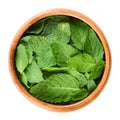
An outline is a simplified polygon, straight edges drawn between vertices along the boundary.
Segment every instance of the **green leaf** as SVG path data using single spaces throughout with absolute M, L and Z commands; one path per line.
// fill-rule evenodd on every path
M 75 56 L 71 58 L 67 61 L 69 67 L 70 66 L 74 68 L 79 72 L 90 72 L 93 68 L 95 66 L 95 62 L 92 56 L 88 55 L 90 54 L 82 53 L 84 54 L 80 54 Z
M 28 35 L 24 37 L 23 36 L 20 40 L 20 43 L 25 46 L 26 51 L 28 58 L 28 62 L 30 65 L 33 59 L 33 52 L 31 47 L 29 43 L 32 38 L 33 41 L 34 35 Z
M 56 40 L 67 43 L 69 42 L 71 33 L 70 28 L 70 26 L 68 22 L 60 22 L 57 26 L 57 28 L 53 37 L 54 40 Z
M 29 43 L 32 50 L 36 55 L 38 55 L 42 52 L 45 52 L 42 50 L 44 46 L 45 46 L 45 47 L 50 45 L 48 44 L 47 46 L 47 43 L 48 43 L 46 38 L 44 37 L 33 35 L 31 37 L 30 35 Z
M 26 36 L 25 36 L 20 39 L 20 43 L 24 45 L 27 45 L 30 40 L 30 38 L 31 40 L 34 35 L 28 35 Z
M 31 39 L 32 41 L 34 39 L 34 35 L 28 35 L 24 37 L 23 36 L 20 40 L 20 43 L 25 46 L 26 51 L 28 58 L 28 62 L 30 65 L 33 59 L 33 51 L 29 43 Z
M 94 80 L 88 80 L 87 87 L 88 91 L 91 92 L 96 88 L 96 84 Z
M 28 58 L 28 62 L 30 65 L 33 59 L 33 52 L 31 47 L 30 44 L 27 44 L 25 47 Z
M 32 61 L 32 63 L 28 65 L 28 66 L 25 71 L 25 75 L 27 76 L 29 82 L 32 83 L 37 83 L 43 80 L 42 73 L 39 67 L 36 63 L 37 62 Z
M 88 80 L 86 87 L 87 85 L 87 89 L 89 92 L 90 93 L 95 89 L 97 85 L 96 84 L 94 80 L 90 78 L 90 74 L 86 72 L 85 75 L 87 79 L 87 82 Z
M 93 29 L 91 29 L 93 28 L 89 29 L 89 34 L 87 39 L 85 43 L 84 49 L 84 53 L 85 52 L 93 56 L 96 61 L 98 61 L 102 59 L 103 59 L 104 52 L 103 47 L 98 37 Z
M 90 79 L 95 79 L 101 76 L 103 72 L 105 66 L 105 62 L 102 60 L 100 60 L 95 66 L 91 72 L 90 75 Z
M 51 44 L 52 51 L 56 60 L 56 64 L 59 66 L 66 66 L 66 61 L 71 57 L 79 53 L 79 51 L 73 47 L 69 45 L 66 43 L 58 41 L 56 41 Z
M 23 72 L 20 76 L 21 83 L 22 82 L 25 86 L 26 88 L 30 88 L 28 85 L 28 79 L 25 73 Z
M 28 34 L 39 34 L 42 30 L 44 26 L 44 20 L 39 20 L 41 21 L 38 21 L 28 28 L 26 32 Z
M 47 38 L 39 36 L 31 36 L 31 38 L 29 42 L 30 45 L 33 52 L 34 53 L 35 53 L 34 57 L 37 61 L 38 64 L 40 68 L 53 66 L 56 65 L 56 62 L 50 46 L 49 40 Z
M 43 81 L 42 81 L 36 85 L 34 86 L 30 89 L 30 93 L 39 99 L 43 100 L 47 102 L 59 104 L 59 103 L 76 102 L 76 101 L 84 99 L 88 94 L 88 93 L 85 89 L 81 89 L 79 88 L 79 84 L 78 80 L 75 79 L 75 78 L 68 74 L 55 74 L 51 76 L 47 79 Z
M 46 37 L 49 38 L 53 38 L 54 35 L 57 28 L 57 26 L 60 22 L 64 22 L 68 20 L 68 17 L 67 16 L 59 15 L 54 15 L 56 16 L 52 16 L 45 18 L 45 20 L 44 27 L 42 32 L 41 35 Z
M 84 45 L 87 38 L 89 29 L 90 27 L 85 23 L 77 19 L 73 18 L 70 20 L 71 34 L 71 38 L 73 42 L 73 44 L 77 49 L 82 50 L 84 49 Z
M 25 68 L 27 67 L 28 63 L 28 57 L 26 51 L 25 46 L 24 46 L 21 44 L 20 43 L 17 47 L 16 51 L 15 60 L 15 64 L 18 71 L 22 74 Z
M 66 72 L 70 74 L 78 80 L 80 85 L 80 88 L 84 87 L 87 83 L 88 82 L 87 79 L 84 74 L 81 73 L 73 69 L 68 69 L 70 70 L 66 70 L 68 71 Z
M 46 68 L 42 68 L 42 71 L 55 73 L 58 72 L 65 72 L 70 69 L 68 68 L 70 67 L 48 67 Z

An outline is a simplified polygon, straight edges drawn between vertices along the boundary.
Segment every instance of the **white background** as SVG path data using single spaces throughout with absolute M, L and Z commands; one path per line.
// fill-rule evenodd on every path
M 49 120 L 78 120 L 82 119 L 86 120 L 90 119 L 95 120 L 109 119 L 113 120 L 120 120 L 120 114 L 119 116 L 120 106 L 120 69 L 119 71 L 120 65 L 120 14 L 120 4 L 119 0 L 0 0 L 0 120 L 9 120 L 7 119 L 16 120 L 36 120 L 40 119 Z M 81 109 L 71 112 L 64 113 L 60 113 L 48 111 L 33 104 L 24 97 L 17 89 L 13 82 L 9 73 L 8 64 L 8 57 L 10 45 L 13 39 L 16 32 L 21 26 L 25 22 L 34 15 L 45 10 L 51 9 L 52 8 L 67 8 L 79 11 L 91 18 L 95 22 L 97 23 L 104 33 L 106 37 L 110 47 L 112 55 L 112 67 L 110 76 L 107 84 L 101 94 L 92 103 L 85 107 Z

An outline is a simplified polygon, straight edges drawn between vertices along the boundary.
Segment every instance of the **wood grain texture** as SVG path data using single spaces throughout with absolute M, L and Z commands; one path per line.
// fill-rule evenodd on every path
M 101 92 L 105 86 L 108 80 L 109 74 L 110 74 L 111 64 L 111 53 L 109 47 L 109 46 L 105 37 L 103 33 L 99 27 L 89 18 L 83 14 L 79 12 L 72 10 L 67 9 L 63 9 L 57 8 L 59 9 L 53 9 L 42 12 L 36 15 L 31 18 L 26 22 L 23 25 L 18 31 L 15 36 L 12 42 L 9 52 L 9 61 L 8 59 L 9 65 L 9 70 L 13 81 L 16 86 L 21 93 L 29 100 L 33 103 L 41 107 L 52 111 L 61 112 L 67 112 L 82 108 L 83 107 L 92 102 Z M 85 22 L 93 28 L 97 34 L 101 41 L 103 45 L 105 53 L 105 61 L 106 63 L 104 72 L 100 82 L 96 89 L 91 93 L 88 97 L 81 101 L 73 104 L 67 105 L 55 105 L 43 102 L 34 97 L 28 92 L 26 90 L 20 82 L 17 76 L 15 67 L 14 60 L 15 55 L 16 47 L 21 37 L 26 30 L 28 28 L 37 21 L 41 19 L 52 15 L 65 15 L 74 17 L 79 19 Z

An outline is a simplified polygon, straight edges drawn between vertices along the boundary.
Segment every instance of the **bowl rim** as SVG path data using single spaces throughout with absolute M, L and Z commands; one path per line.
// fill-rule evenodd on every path
M 53 8 L 55 9 L 50 9 L 39 13 L 32 17 L 23 24 L 17 32 L 13 39 L 13 40 L 10 47 L 9 54 L 8 62 L 10 74 L 13 81 L 15 85 L 18 89 L 28 100 L 37 105 L 48 110 L 59 112 L 66 112 L 76 110 L 81 108 L 92 102 L 101 92 L 105 86 L 108 80 L 108 78 L 110 74 L 112 61 L 111 58 L 111 54 L 109 46 L 105 37 L 103 33 L 96 23 L 88 17 L 85 15 L 77 11 L 69 9 L 57 8 Z M 20 38 L 22 35 L 31 25 L 39 20 L 48 16 L 52 16 L 53 15 L 65 15 L 74 17 L 79 19 L 86 23 L 93 28 L 95 32 L 96 32 L 102 43 L 105 53 L 105 59 L 106 63 L 103 75 L 102 76 L 101 80 L 96 89 L 88 96 L 84 99 L 78 102 L 72 104 L 66 105 L 56 105 L 44 102 L 40 100 L 39 100 L 30 94 L 24 87 L 19 80 L 16 73 L 14 62 L 15 53 L 16 47 L 18 43 Z

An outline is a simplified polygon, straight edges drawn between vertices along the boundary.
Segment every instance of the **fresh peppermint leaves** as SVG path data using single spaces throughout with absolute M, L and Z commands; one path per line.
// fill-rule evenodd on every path
M 58 15 L 50 16 L 38 21 L 27 29 L 24 34 L 21 38 L 18 45 L 16 49 L 15 60 L 15 64 L 18 76 L 21 82 L 25 87 L 28 92 L 37 98 L 46 102 L 54 104 L 71 104 L 75 102 L 79 101 L 85 98 L 96 88 L 99 83 L 104 70 L 105 65 L 104 54 L 104 50 L 99 38 L 93 29 L 88 25 L 84 22 L 78 19 L 68 16 Z
M 58 74 L 54 74 L 47 78 L 47 79 L 40 82 L 34 86 L 30 89 L 30 93 L 35 94 L 33 95 L 39 99 L 49 102 L 54 103 L 59 103 L 74 102 L 80 100 L 84 98 L 88 95 L 88 91 L 84 88 L 80 88 L 79 85 L 79 81 L 73 77 L 73 76 L 69 74 L 60 73 Z
M 26 47 L 21 44 L 19 44 L 17 48 L 16 55 L 15 61 L 16 59 L 15 63 L 16 61 L 16 67 L 18 71 L 22 74 L 26 67 L 27 67 L 28 63 L 28 59 L 27 52 L 25 48 Z

